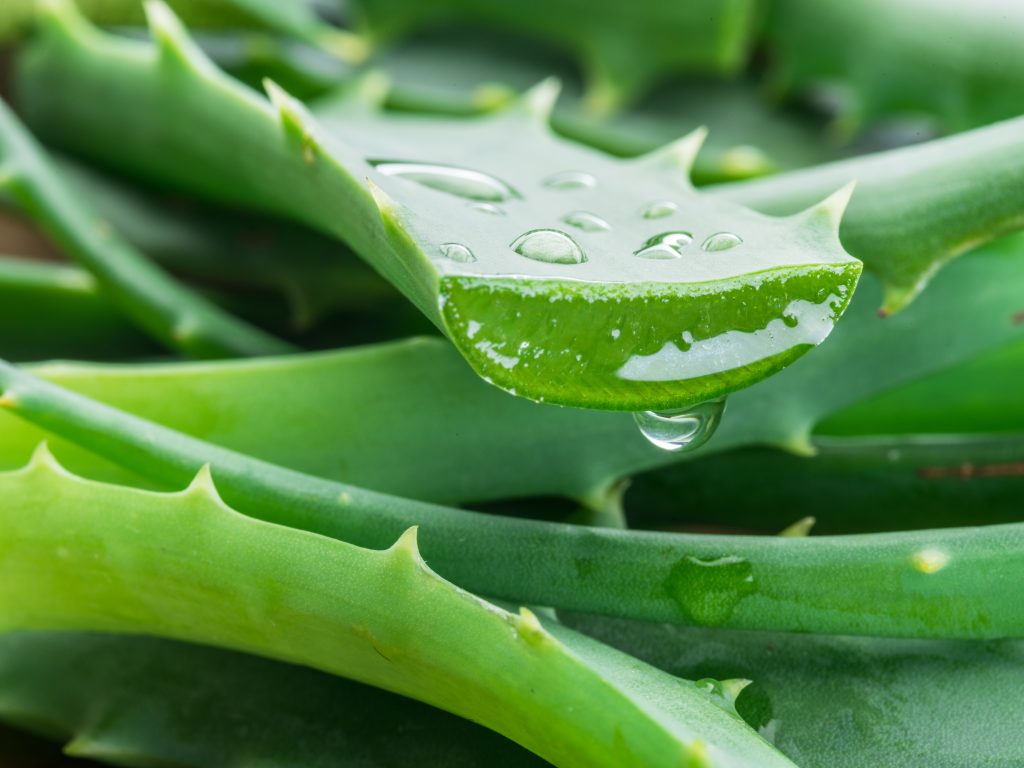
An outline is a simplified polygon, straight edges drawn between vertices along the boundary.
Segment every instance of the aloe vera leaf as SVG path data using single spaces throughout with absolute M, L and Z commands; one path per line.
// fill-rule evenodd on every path
M 1009 525 L 857 536 L 792 538 L 664 534 L 595 528 L 491 516 L 399 498 L 298 473 L 196 440 L 59 388 L 5 364 L 0 364 L 1 407 L 159 482 L 174 483 L 210 463 L 228 503 L 249 515 L 369 547 L 385 546 L 410 525 L 422 525 L 423 550 L 435 569 L 462 587 L 502 598 L 575 610 L 653 620 L 746 628 L 913 637 L 998 637 L 1019 635 L 1024 629 L 1012 584 L 988 577 L 995 567 L 1011 573 L 1023 551 L 1024 526 Z M 517 541 L 514 552 L 506 551 L 509 540 Z
M 473 2 L 454 0 L 426 4 L 389 0 L 363 0 L 353 5 L 355 26 L 377 45 L 409 35 L 413 31 L 454 23 L 494 28 L 534 38 L 568 51 L 579 61 L 588 83 L 587 103 L 592 111 L 606 114 L 638 96 L 659 78 L 680 72 L 735 73 L 745 62 L 759 15 L 752 0 L 718 0 L 670 5 L 654 2 L 628 5 L 584 4 L 577 2 L 542 2 L 533 0 L 513 6 L 499 1 Z
M 4 103 L 0 102 L 0 185 L 39 226 L 70 255 L 87 267 L 102 288 L 128 316 L 144 330 L 163 343 L 197 356 L 227 356 L 284 353 L 293 347 L 229 315 L 169 278 L 113 232 L 107 223 L 91 212 L 83 201 L 75 197 L 45 156 L 43 150 L 20 124 Z
M 792 218 L 773 219 L 705 200 L 690 188 L 684 173 L 696 145 L 693 137 L 637 161 L 620 161 L 556 138 L 537 113 L 554 96 L 549 85 L 541 86 L 516 108 L 479 120 L 385 117 L 356 95 L 317 117 L 271 85 L 272 104 L 218 72 L 189 39 L 163 5 L 152 4 L 156 46 L 101 35 L 70 14 L 69 5 L 47 17 L 40 36 L 21 61 L 23 104 L 39 125 L 57 125 L 43 116 L 59 106 L 79 140 L 103 126 L 125 132 L 111 161 L 220 198 L 278 211 L 343 237 L 449 335 L 481 376 L 531 399 L 613 410 L 681 407 L 741 388 L 780 369 L 824 338 L 852 292 L 861 266 L 842 251 L 834 234 L 848 188 Z M 671 247 L 644 251 L 648 239 L 670 231 L 675 218 L 680 227 L 700 218 L 702 229 L 673 237 Z M 100 84 L 126 99 L 107 100 L 103 108 L 73 97 Z M 679 216 L 645 219 L 639 210 L 662 200 L 683 208 Z M 728 356 L 706 354 L 711 345 L 747 343 L 753 337 L 757 350 Z M 431 164 L 416 182 L 408 180 L 410 162 Z M 498 206 L 506 215 L 469 207 L 480 202 Z M 154 150 L 168 141 L 177 147 L 174 157 Z M 203 142 L 195 142 L 194 124 L 206 125 Z M 676 344 L 693 337 L 694 349 L 685 352 Z M 674 259 L 685 248 L 699 257 Z
M 771 533 L 806 515 L 817 519 L 813 534 L 845 534 L 875 531 L 1009 523 L 1020 521 L 1020 501 L 1024 493 L 1024 433 L 994 435 L 969 434 L 833 437 L 814 437 L 814 457 L 795 456 L 759 447 L 718 454 L 634 477 L 627 499 L 630 525 L 641 528 L 684 529 L 710 527 Z M 749 493 L 750 487 L 759 489 L 755 497 Z M 741 488 L 735 480 L 745 478 Z
M 840 236 L 845 247 L 883 280 L 885 289 L 882 311 L 890 314 L 907 306 L 943 264 L 976 246 L 1024 226 L 1024 118 L 1017 118 L 950 137 L 774 176 L 720 186 L 716 190 L 730 199 L 771 214 L 793 213 L 835 184 L 856 178 L 858 186 L 840 226 Z
M 593 499 L 625 476 L 679 460 L 648 445 L 627 415 L 537 405 L 506 396 L 480 382 L 449 344 L 434 338 L 345 351 L 254 361 L 106 367 L 64 364 L 33 369 L 41 375 L 93 398 L 213 443 L 306 473 L 410 497 L 452 503 L 551 495 Z M 971 414 L 985 417 L 978 425 L 1002 423 L 1004 429 L 1024 431 L 1012 383 L 1020 379 L 1021 368 L 999 363 L 1000 357 L 1024 344 L 1024 326 L 1010 322 L 1020 305 L 1019 283 L 1024 277 L 1024 252 L 1013 238 L 995 243 L 951 265 L 912 309 L 883 321 L 873 312 L 880 289 L 868 275 L 837 334 L 825 348 L 776 377 L 731 397 L 719 432 L 696 456 L 744 446 L 771 445 L 807 453 L 816 450 L 811 438 L 824 418 L 885 391 L 926 386 L 928 398 L 914 403 L 921 420 L 950 425 L 946 432 L 969 432 Z M 38 428 L 0 413 L 0 466 L 21 466 L 44 435 Z M 53 444 L 56 454 L 77 472 L 99 479 L 137 483 L 141 480 L 62 440 Z M 859 435 L 898 433 L 899 420 L 861 410 Z M 985 379 L 1008 382 L 1004 393 L 994 384 L 977 391 L 986 401 L 959 417 L 967 387 Z M 353 434 L 373 437 L 352 442 L 338 437 Z M 681 477 L 691 477 L 693 469 L 679 468 Z
M 738 712 L 802 768 L 900 768 L 923 765 L 945 768 L 1008 768 L 1024 761 L 1024 732 L 1020 727 L 1024 647 L 1021 641 L 976 642 L 836 637 L 700 630 L 578 616 L 562 616 L 567 623 L 671 673 L 696 676 L 751 676 L 755 680 L 736 699 Z
M 771 5 L 765 43 L 770 51 L 769 83 L 776 92 L 823 90 L 838 94 L 837 130 L 848 136 L 871 121 L 895 115 L 925 113 L 949 132 L 963 130 L 1020 115 L 1024 103 L 1019 95 L 1024 78 L 1024 62 L 1019 43 L 1024 27 L 1024 14 L 1019 3 L 1009 0 L 987 0 L 970 4 L 940 3 L 923 0 L 895 3 L 877 0 L 825 4 L 804 0 L 782 0 Z
M 109 634 L 20 632 L 0 636 L 0 719 L 69 745 L 66 750 L 77 756 L 138 765 L 170 765 L 197 768 L 256 765 L 266 768 L 300 765 L 306 768 L 336 768 L 339 764 L 373 768 L 398 768 L 414 763 L 445 768 L 476 768 L 483 756 L 497 768 L 530 768 L 549 764 L 487 729 L 409 699 L 316 671 L 235 652 L 160 639 Z
M 154 635 L 215 645 L 306 665 L 413 697 L 489 726 L 557 765 L 566 766 L 791 765 L 730 712 L 692 683 L 667 676 L 555 624 L 543 623 L 528 609 L 513 614 L 455 587 L 430 570 L 419 554 L 413 529 L 384 551 L 375 551 L 238 515 L 220 500 L 207 469 L 182 493 L 161 494 L 83 481 L 64 471 L 44 448 L 26 469 L 0 476 L 5 498 L 0 624 L 8 629 L 90 630 Z M 45 511 L 25 516 L 25 509 Z
M 10 358 L 23 361 L 75 354 L 86 357 L 114 359 L 152 352 L 152 345 L 130 325 L 101 297 L 94 279 L 87 273 L 77 268 L 0 255 L 0 326 L 5 328 L 0 344 L 1 353 Z

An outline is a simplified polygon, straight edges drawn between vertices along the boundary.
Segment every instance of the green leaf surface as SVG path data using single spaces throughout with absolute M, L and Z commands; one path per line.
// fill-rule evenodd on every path
M 491 731 L 410 699 L 312 670 L 226 650 L 152 638 L 111 634 L 18 632 L 0 636 L 0 719 L 67 744 L 66 752 L 114 764 L 198 768 L 255 765 L 271 768 L 300 765 L 304 768 L 336 768 L 340 765 L 364 768 L 404 768 L 411 760 L 439 768 L 476 768 L 483 757 L 497 768 L 533 768 L 549 764 Z
M 215 70 L 162 5 L 151 5 L 156 46 L 102 36 L 68 11 L 52 13 L 21 65 L 21 105 L 48 136 L 112 162 L 220 198 L 281 212 L 335 234 L 351 244 L 449 335 L 478 372 L 502 388 L 533 399 L 618 411 L 683 407 L 747 386 L 787 365 L 823 339 L 848 300 L 861 266 L 842 251 L 835 236 L 844 193 L 791 218 L 772 219 L 700 196 L 685 178 L 696 145 L 692 137 L 636 161 L 617 160 L 555 137 L 545 122 L 552 88 L 541 85 L 514 109 L 478 120 L 386 117 L 359 95 L 330 102 L 317 117 L 272 85 L 271 104 Z M 75 97 L 102 87 L 121 96 L 103 103 Z M 88 138 L 118 130 L 117 148 Z M 76 131 L 60 136 L 56 126 L 74 123 Z M 204 125 L 202 142 L 192 126 Z
M 908 766 L 936 768 L 1008 768 L 1024 762 L 1024 731 L 1020 728 L 1024 693 L 1024 645 L 1019 641 L 986 642 L 916 641 L 699 630 L 565 615 L 565 622 L 674 674 L 748 676 L 755 681 L 738 696 L 737 709 L 755 728 L 803 768 L 904 768 Z
M 749 448 L 721 453 L 636 476 L 626 498 L 630 524 L 641 528 L 724 529 L 773 533 L 808 515 L 815 518 L 814 534 L 839 534 L 1018 522 L 1021 517 L 1020 501 L 1024 493 L 1024 436 L 1019 433 L 986 435 L 968 434 L 877 436 L 814 437 L 814 457 L 795 456 L 768 449 Z M 933 420 L 939 421 L 945 409 L 943 402 L 934 402 Z M 1024 420 L 1016 420 L 1017 430 L 1024 430 Z M 1017 382 L 1024 370 L 1018 369 Z
M 5 501 L 0 549 L 0 625 L 7 629 L 85 630 L 157 635 L 247 651 L 345 676 L 433 704 L 491 727 L 559 766 L 779 766 L 791 765 L 719 702 L 696 684 L 668 676 L 569 630 L 542 622 L 526 608 L 513 614 L 452 586 L 429 569 L 419 553 L 413 529 L 387 549 L 378 552 L 236 514 L 221 501 L 205 469 L 184 492 L 161 494 L 84 481 L 65 472 L 43 448 L 26 469 L 0 475 Z

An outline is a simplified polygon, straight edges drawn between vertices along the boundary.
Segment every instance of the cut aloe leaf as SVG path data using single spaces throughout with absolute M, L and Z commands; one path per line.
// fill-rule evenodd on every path
M 271 84 L 269 102 L 221 74 L 191 42 L 163 4 L 149 5 L 156 46 L 102 36 L 64 5 L 47 15 L 40 36 L 21 61 L 21 93 L 25 113 L 52 139 L 115 164 L 217 197 L 283 213 L 344 238 L 446 332 L 480 375 L 507 390 L 537 400 L 609 410 L 676 409 L 735 391 L 777 371 L 826 338 L 853 291 L 861 265 L 842 250 L 836 234 L 848 188 L 788 219 L 772 219 L 694 192 L 685 176 L 700 139 L 695 135 L 635 161 L 617 160 L 553 136 L 546 122 L 555 90 L 545 83 L 503 114 L 473 120 L 393 117 L 379 113 L 369 87 L 324 105 L 316 116 Z M 118 96 L 100 103 L 80 96 L 101 89 Z
M 487 725 L 559 766 L 678 768 L 679 764 L 780 767 L 793 765 L 702 687 L 667 675 L 553 623 L 543 622 L 527 608 L 512 613 L 455 587 L 434 573 L 421 558 L 413 528 L 386 550 L 376 551 L 239 515 L 220 500 L 207 467 L 182 493 L 158 494 L 80 480 L 59 467 L 44 446 L 25 470 L 0 475 L 5 506 L 0 516 L 3 531 L 0 562 L 0 627 L 8 629 L 88 630 L 154 635 L 221 646 L 306 665 L 406 695 Z

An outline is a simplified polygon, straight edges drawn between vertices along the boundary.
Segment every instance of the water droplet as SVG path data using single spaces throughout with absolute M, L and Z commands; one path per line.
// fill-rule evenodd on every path
M 440 247 L 441 252 L 444 257 L 457 262 L 465 263 L 476 262 L 476 257 L 469 248 L 461 244 L 452 242 L 443 244 Z
M 739 556 L 727 556 L 711 559 L 688 555 L 680 559 L 672 569 L 665 583 L 668 593 L 687 617 L 699 625 L 710 626 L 720 625 L 730 617 L 738 604 L 756 589 L 752 566 L 749 561 Z
M 728 250 L 742 243 L 742 239 L 733 233 L 725 232 L 719 232 L 708 237 L 704 242 L 702 246 L 703 250 L 711 252 Z
M 679 210 L 677 204 L 669 201 L 657 201 L 649 204 L 640 211 L 641 216 L 646 219 L 658 219 L 667 217 Z
M 596 186 L 597 181 L 595 177 L 588 173 L 577 171 L 564 171 L 548 177 L 542 182 L 545 187 L 556 190 L 568 190 L 582 188 L 592 188 Z
M 692 451 L 704 444 L 713 434 L 717 428 L 725 408 L 725 399 L 721 398 L 676 411 L 660 412 L 650 411 L 635 413 L 634 418 L 644 437 L 655 446 L 667 451 Z
M 577 211 L 568 214 L 562 218 L 563 222 L 584 231 L 594 232 L 603 231 L 609 231 L 611 227 L 608 222 L 594 214 L 582 211 Z
M 673 259 L 680 258 L 683 254 L 683 249 L 692 242 L 692 234 L 684 231 L 662 233 L 651 238 L 640 249 L 634 252 L 636 256 L 649 259 Z
M 548 229 L 539 229 L 530 231 L 522 235 L 510 244 L 511 248 L 521 255 L 534 260 L 548 263 L 569 264 L 580 264 L 587 260 L 585 253 L 579 244 L 568 235 L 561 231 Z
M 491 215 L 503 216 L 506 215 L 504 210 L 493 204 L 489 203 L 472 203 L 468 206 L 473 210 Z
M 499 202 L 518 197 L 518 193 L 504 182 L 486 173 L 453 166 L 423 163 L 385 160 L 371 160 L 367 161 L 383 174 L 409 180 L 426 187 L 472 200 Z

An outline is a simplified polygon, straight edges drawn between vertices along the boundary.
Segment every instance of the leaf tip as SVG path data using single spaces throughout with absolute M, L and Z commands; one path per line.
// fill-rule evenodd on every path
M 688 181 L 697 157 L 708 135 L 708 129 L 704 126 L 700 126 L 687 134 L 638 158 L 638 162 L 653 168 L 665 168 L 682 171 Z
M 145 0 L 144 8 L 148 26 L 163 61 L 193 69 L 210 69 L 212 65 L 204 54 L 191 39 L 181 21 L 163 0 Z

